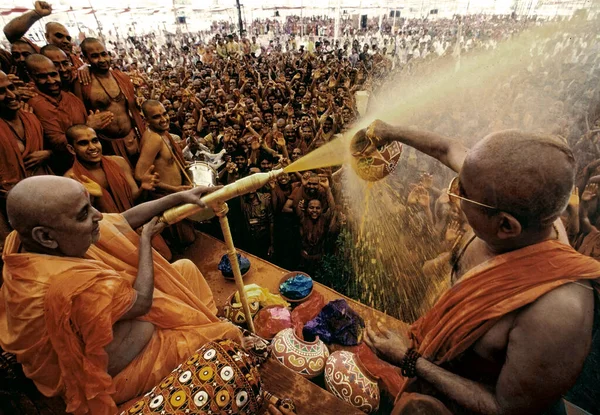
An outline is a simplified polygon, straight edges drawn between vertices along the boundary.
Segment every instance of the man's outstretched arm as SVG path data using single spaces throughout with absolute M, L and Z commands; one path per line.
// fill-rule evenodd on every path
M 12 43 L 22 38 L 33 25 L 36 22 L 42 18 L 51 14 L 52 8 L 49 3 L 42 1 L 36 1 L 34 10 L 28 11 L 13 19 L 5 26 L 3 30 L 6 37 L 9 42 Z
M 431 132 L 400 126 L 393 126 L 376 119 L 367 129 L 367 135 L 371 135 L 379 141 L 374 144 L 380 145 L 394 141 L 398 141 L 411 147 L 438 160 L 445 165 L 456 172 L 460 172 L 469 148 L 462 144 L 459 140 L 444 136 Z

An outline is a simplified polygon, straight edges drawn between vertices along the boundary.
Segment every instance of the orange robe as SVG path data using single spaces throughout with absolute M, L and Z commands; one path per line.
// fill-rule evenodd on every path
M 118 70 L 114 69 L 110 71 L 121 91 L 126 96 L 126 107 L 134 129 L 136 136 L 139 145 L 142 136 L 146 129 L 146 125 L 140 112 L 137 107 L 136 96 L 131 78 L 126 74 Z M 110 143 L 115 154 L 129 160 L 129 156 L 126 149 L 125 144 L 123 139 L 110 138 L 103 135 L 98 131 L 99 137 Z M 81 85 L 81 91 L 84 103 L 88 110 L 95 110 L 91 104 L 91 99 L 92 83 L 85 85 Z
M 102 199 L 93 205 L 104 213 L 122 213 L 134 206 L 133 194 L 124 174 L 118 163 L 103 155 L 101 164 L 107 180 L 109 189 L 104 188 L 98 184 L 102 190 Z M 163 238 L 157 234 L 152 240 L 153 247 L 164 257 L 169 261 L 172 257 L 171 253 Z M 73 165 L 73 172 L 76 178 L 83 182 L 83 175 L 93 181 L 93 175 L 76 159 Z
M 30 99 L 28 102 L 35 114 L 41 122 L 44 130 L 44 144 L 46 148 L 53 151 L 53 155 L 51 159 L 51 166 L 57 174 L 62 174 L 71 167 L 73 161 L 73 157 L 67 150 L 66 130 L 73 125 L 86 123 L 87 117 L 85 107 L 80 99 L 70 92 L 62 91 L 59 100 L 37 91 L 38 95 Z
M 42 125 L 35 115 L 19 110 L 18 115 L 23 124 L 25 133 L 25 149 L 22 154 L 15 140 L 13 131 L 5 121 L 0 120 L 0 189 L 5 192 L 9 191 L 15 184 L 27 177 L 40 174 L 51 174 L 45 166 L 38 167 L 35 171 L 25 169 L 23 159 L 31 153 L 44 149 Z
M 224 338 L 241 341 L 239 328 L 216 317 L 217 310 L 209 287 L 197 268 L 187 259 L 170 264 L 154 251 L 155 288 L 152 309 L 139 319 L 153 323 L 156 331 L 143 350 L 125 369 L 113 378 L 107 373 L 108 357 L 103 348 L 112 341 L 112 326 L 135 303 L 136 293 L 132 287 L 137 271 L 139 238 L 121 215 L 105 214 L 100 224 L 100 240 L 90 247 L 83 259 L 19 252 L 21 242 L 15 231 L 8 236 L 4 256 L 4 284 L 0 289 L 0 347 L 16 355 L 25 373 L 45 396 L 61 396 L 66 400 L 68 413 L 115 414 L 119 404 L 146 393 L 185 358 L 208 341 Z
M 426 359 L 438 365 L 451 361 L 466 351 L 500 319 L 506 314 L 532 303 L 550 291 L 572 281 L 598 279 L 600 275 L 600 263 L 593 259 L 582 255 L 569 246 L 556 240 L 550 240 L 530 246 L 498 256 L 472 269 L 463 276 L 459 282 L 442 295 L 431 310 L 411 326 L 410 333 L 412 345 Z M 402 377 L 403 381 L 391 393 L 399 392 L 400 401 L 410 397 L 401 395 L 411 381 Z

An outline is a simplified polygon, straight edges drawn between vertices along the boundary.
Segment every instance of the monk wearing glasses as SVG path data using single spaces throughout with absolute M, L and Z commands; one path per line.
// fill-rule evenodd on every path
M 442 294 L 431 310 L 412 325 L 408 333 L 399 334 L 384 330 L 367 330 L 367 343 L 389 362 L 400 367 L 402 375 L 391 390 L 397 396 L 394 414 L 415 413 L 415 408 L 429 408 L 430 413 L 530 414 L 547 412 L 562 404 L 560 397 L 572 387 L 581 372 L 592 345 L 595 312 L 600 305 L 598 294 L 600 263 L 577 252 L 569 246 L 566 233 L 559 217 L 566 207 L 574 184 L 575 162 L 571 149 L 559 139 L 512 130 L 491 133 L 469 150 L 460 141 L 433 133 L 395 126 L 376 120 L 366 130 L 368 147 L 354 154 L 362 156 L 391 141 L 399 141 L 435 158 L 458 174 L 447 191 L 450 200 L 459 205 L 473 231 L 464 235 L 451 257 L 451 288 Z

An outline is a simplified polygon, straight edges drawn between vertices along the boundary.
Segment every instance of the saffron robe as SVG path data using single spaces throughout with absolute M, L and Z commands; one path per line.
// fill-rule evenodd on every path
M 118 163 L 111 159 L 103 156 L 102 158 L 101 165 L 107 180 L 109 189 L 108 190 L 97 184 L 102 190 L 102 196 L 101 200 L 95 199 L 94 206 L 104 213 L 121 213 L 131 208 L 135 205 L 132 192 L 121 167 Z M 152 240 L 152 246 L 165 258 L 170 261 L 172 257 L 171 252 L 163 238 L 159 235 L 155 235 Z M 73 165 L 73 172 L 76 178 L 83 182 L 83 175 L 93 181 L 93 175 L 76 159 Z
M 67 404 L 67 411 L 76 414 L 113 414 L 117 412 L 117 404 L 126 402 L 147 392 L 187 357 L 208 341 L 227 338 L 240 342 L 241 334 L 237 327 L 216 317 L 217 310 L 209 287 L 195 265 L 186 259 L 170 264 L 154 251 L 155 288 L 152 307 L 148 314 L 137 319 L 154 323 L 154 334 L 141 353 L 122 371 L 113 378 L 107 373 L 108 357 L 104 349 L 112 340 L 112 326 L 133 306 L 137 292 L 132 288 L 137 272 L 139 237 L 121 215 L 105 214 L 100 224 L 100 240 L 89 248 L 84 258 L 73 258 L 23 252 L 19 253 L 20 241 L 16 232 L 11 233 L 7 239 L 4 255 L 4 284 L 0 289 L 0 347 L 16 355 L 23 368 L 25 375 L 34 381 L 38 389 L 46 396 L 62 396 Z
M 6 122 L 0 120 L 0 189 L 6 193 L 16 184 L 25 178 L 35 175 L 52 173 L 43 165 L 39 166 L 33 170 L 26 170 L 23 160 L 30 154 L 44 149 L 42 125 L 35 115 L 19 110 L 17 113 L 23 124 L 25 135 L 25 150 L 21 153 L 12 130 Z
M 430 311 L 411 326 L 410 335 L 413 347 L 426 359 L 438 365 L 452 361 L 472 346 L 499 320 L 505 315 L 532 303 L 552 290 L 565 284 L 580 280 L 594 280 L 600 278 L 600 263 L 577 252 L 569 246 L 557 240 L 550 240 L 497 256 L 473 268 L 462 277 L 460 281 L 443 294 Z M 410 379 L 403 378 L 392 391 L 399 399 L 410 398 L 408 393 L 404 398 L 402 393 L 410 383 Z

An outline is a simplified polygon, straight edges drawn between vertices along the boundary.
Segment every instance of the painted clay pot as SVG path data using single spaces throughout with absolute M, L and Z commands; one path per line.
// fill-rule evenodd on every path
M 351 165 L 359 177 L 366 181 L 377 181 L 382 179 L 387 176 L 395 170 L 400 159 L 402 151 L 402 146 L 399 142 L 393 141 L 393 142 L 383 145 L 370 153 L 351 158 Z M 361 150 L 367 146 L 369 141 L 366 135 L 366 130 L 361 130 L 353 137 L 353 150 Z
M 312 342 L 305 341 L 297 337 L 293 328 L 289 328 L 281 331 L 272 339 L 272 355 L 283 365 L 308 379 L 313 378 L 323 373 L 324 369 L 329 353 L 326 345 L 318 338 Z
M 336 351 L 330 355 L 325 365 L 324 377 L 327 390 L 339 398 L 349 403 L 365 413 L 372 413 L 377 410 L 380 402 L 380 391 L 375 377 L 364 368 L 357 355 L 347 351 Z
M 226 304 L 223 308 L 223 315 L 228 319 L 235 324 L 246 324 L 246 317 L 241 303 L 235 303 L 235 291 L 228 299 Z M 259 311 L 260 305 L 259 301 L 250 301 L 249 304 L 250 311 L 252 318 Z

